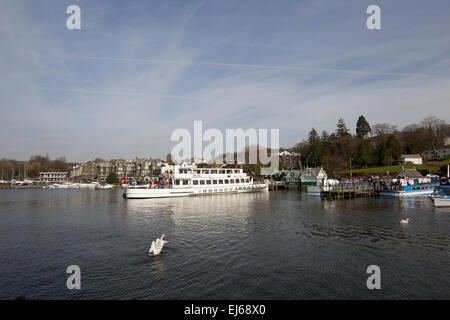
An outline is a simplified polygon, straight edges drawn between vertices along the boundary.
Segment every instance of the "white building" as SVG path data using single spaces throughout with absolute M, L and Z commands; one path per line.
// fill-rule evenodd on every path
M 418 154 L 402 154 L 400 157 L 400 163 L 403 164 L 410 162 L 417 165 L 421 165 L 423 163 L 422 158 L 423 157 Z

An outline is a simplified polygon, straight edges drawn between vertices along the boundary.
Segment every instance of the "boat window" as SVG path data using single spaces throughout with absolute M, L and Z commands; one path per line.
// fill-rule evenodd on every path
M 211 174 L 217 174 L 217 170 L 211 170 Z
M 193 185 L 198 185 L 198 180 L 193 180 Z
M 209 186 L 211 184 L 211 180 L 207 180 L 206 182 Z
M 225 172 L 225 170 L 220 170 L 219 172 L 220 174 L 224 174 Z
M 217 184 L 217 180 L 213 180 L 213 184 Z
M 205 185 L 205 180 L 200 180 L 200 184 L 203 185 Z
M 244 179 L 239 180 L 242 182 L 240 183 L 244 183 L 245 182 Z
M 227 179 L 225 179 L 225 184 L 229 184 L 229 180 Z
M 246 179 L 246 182 L 249 183 L 249 179 Z
M 223 180 L 221 178 L 219 181 L 219 184 L 223 184 Z
M 180 185 L 181 180 L 176 179 L 175 182 L 176 185 Z
M 231 170 L 227 170 L 226 173 L 231 173 Z

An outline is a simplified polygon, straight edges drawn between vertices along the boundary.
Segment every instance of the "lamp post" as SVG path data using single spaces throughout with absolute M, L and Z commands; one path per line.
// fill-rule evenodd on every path
M 352 177 L 352 160 L 351 156 L 349 160 L 350 166 L 350 177 Z

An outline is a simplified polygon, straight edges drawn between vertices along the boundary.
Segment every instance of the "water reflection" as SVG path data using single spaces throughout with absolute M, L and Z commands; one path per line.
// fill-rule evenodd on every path
M 166 274 L 165 269 L 164 258 L 163 254 L 149 258 L 151 259 L 150 263 L 151 271 L 152 269 L 152 274 L 154 274 L 159 278 L 163 278 Z
M 1 271 L 0 276 L 0 298 L 10 298 L 26 293 L 29 298 L 73 298 L 73 294 L 60 284 L 65 282 L 58 270 L 68 261 L 86 266 L 85 273 L 90 280 L 81 297 L 87 299 L 156 299 L 160 298 L 181 299 L 231 299 L 373 298 L 373 292 L 367 292 L 364 279 L 359 283 L 359 275 L 363 275 L 368 263 L 381 265 L 390 290 L 381 290 L 378 297 L 407 298 L 448 298 L 450 291 L 449 258 L 450 234 L 450 208 L 434 209 L 428 198 L 363 198 L 344 200 L 324 200 L 298 192 L 272 192 L 161 199 L 125 199 L 117 191 L 69 191 L 27 190 L 22 192 L 1 193 L 0 235 L 3 244 L 0 248 Z M 169 241 L 161 255 L 152 258 L 146 256 L 152 241 L 164 232 Z M 411 218 L 409 225 L 399 225 L 399 219 Z

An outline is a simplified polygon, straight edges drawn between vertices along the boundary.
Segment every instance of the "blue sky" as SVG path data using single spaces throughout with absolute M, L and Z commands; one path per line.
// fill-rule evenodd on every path
M 1 123 L 0 158 L 28 159 L 32 154 L 49 154 L 51 158 L 63 156 L 72 161 L 81 161 L 97 157 L 109 158 L 164 157 L 175 144 L 169 140 L 171 132 L 178 127 L 193 130 L 193 120 L 203 120 L 203 128 L 280 128 L 280 145 L 288 147 L 305 138 L 311 127 L 332 131 L 341 116 L 353 131 L 358 117 L 363 113 L 371 124 L 387 122 L 403 127 L 431 115 L 450 121 L 450 1 L 378 1 L 347 0 L 343 1 L 260 1 L 229 0 L 189 1 L 61 1 L 35 1 L 1 0 L 0 21 L 0 103 Z M 382 30 L 366 29 L 366 8 L 371 4 L 380 5 Z M 71 3 L 81 7 L 81 30 L 68 30 L 66 9 Z

